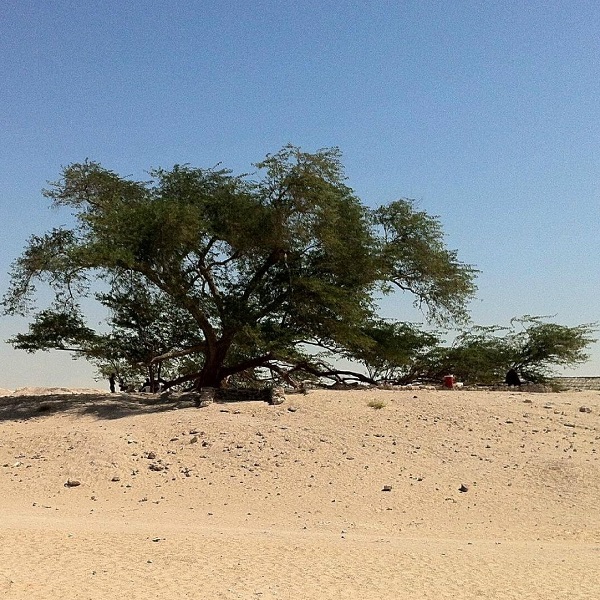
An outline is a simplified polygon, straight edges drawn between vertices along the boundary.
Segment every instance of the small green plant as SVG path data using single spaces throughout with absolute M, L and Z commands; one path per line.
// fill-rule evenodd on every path
M 384 408 L 387 404 L 382 400 L 378 400 L 374 399 L 368 402 L 368 406 L 375 409 L 380 409 Z

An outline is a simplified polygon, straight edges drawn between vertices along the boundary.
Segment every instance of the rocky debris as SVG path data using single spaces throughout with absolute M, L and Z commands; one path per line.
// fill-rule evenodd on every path
M 69 479 L 65 482 L 64 486 L 67 487 L 71 488 L 72 487 L 76 487 L 81 485 L 81 483 L 79 480 Z
M 286 394 L 300 394 L 307 395 L 311 389 L 315 389 L 315 385 L 312 381 L 309 380 L 301 382 L 295 387 L 286 387 Z
M 193 402 L 197 406 L 199 406 L 202 397 L 199 392 L 184 392 L 177 396 L 177 400 L 181 402 Z
M 584 413 L 590 413 L 592 412 L 591 408 L 590 408 L 586 406 L 582 406 L 579 408 L 579 412 Z
M 469 486 L 463 483 L 462 482 L 459 488 L 459 492 L 464 493 L 468 491 L 469 491 Z
M 389 383 L 383 383 L 373 386 L 377 389 L 392 391 L 412 391 L 417 390 L 431 391 L 439 389 L 439 386 L 419 383 L 405 384 L 396 384 L 387 382 Z
M 285 389 L 281 386 L 274 387 L 252 388 L 218 388 L 206 387 L 196 391 L 191 391 L 178 394 L 173 393 L 169 396 L 168 400 L 176 400 L 180 403 L 184 403 L 191 402 L 197 407 L 201 408 L 209 406 L 215 402 L 219 403 L 253 401 L 263 401 L 273 405 L 277 405 L 285 402 Z
M 270 396 L 267 400 L 269 404 L 273 405 L 277 405 L 282 404 L 285 400 L 285 392 L 284 388 L 280 386 L 277 386 L 270 389 Z
M 206 388 L 199 391 L 198 396 L 196 400 L 196 407 L 203 408 L 208 406 L 214 402 L 216 391 L 216 389 L 212 388 Z
M 255 401 L 263 401 L 275 405 L 283 403 L 285 399 L 285 391 L 283 387 L 279 386 L 264 388 L 222 388 L 214 390 L 214 400 L 217 402 L 232 402 Z
M 389 485 L 383 485 L 382 491 L 387 492 L 393 491 L 392 490 L 392 485 L 387 484 Z
M 113 476 L 111 480 L 111 482 L 118 482 L 120 481 L 120 477 L 118 476 Z
M 154 463 L 151 463 L 148 468 L 153 471 L 159 472 L 162 471 L 166 470 L 166 466 L 158 462 Z
M 216 392 L 217 392 L 216 388 L 207 388 L 209 387 L 196 391 L 184 392 L 176 397 L 177 400 L 181 402 L 192 402 L 197 408 L 203 408 L 212 404 L 215 400 Z

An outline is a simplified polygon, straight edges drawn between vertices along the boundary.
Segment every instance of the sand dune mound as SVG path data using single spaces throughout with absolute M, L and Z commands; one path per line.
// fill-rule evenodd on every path
M 74 598 L 254 598 L 459 599 L 553 598 L 586 599 L 600 597 L 600 585 L 594 575 L 600 555 L 600 392 L 533 394 L 521 392 L 441 391 L 423 390 L 312 391 L 307 395 L 293 395 L 276 407 L 259 401 L 216 403 L 200 408 L 169 401 L 149 405 L 118 394 L 75 395 L 56 388 L 37 396 L 30 389 L 12 404 L 0 407 L 0 589 L 11 599 Z
M 36 396 L 59 395 L 76 395 L 99 394 L 109 393 L 108 391 L 100 389 L 82 388 L 47 387 L 23 387 L 16 390 L 10 394 L 17 397 L 26 396 Z

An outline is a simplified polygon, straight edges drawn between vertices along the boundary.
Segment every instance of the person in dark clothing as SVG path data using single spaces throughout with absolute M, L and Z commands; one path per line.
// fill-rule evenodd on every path
M 114 373 L 112 373 L 109 378 L 109 382 L 110 390 L 111 393 L 115 393 L 116 391 L 115 385 L 116 383 L 116 374 Z
M 521 385 L 521 381 L 519 376 L 517 372 L 514 368 L 512 368 L 507 372 L 505 382 L 508 386 L 516 386 L 520 387 Z

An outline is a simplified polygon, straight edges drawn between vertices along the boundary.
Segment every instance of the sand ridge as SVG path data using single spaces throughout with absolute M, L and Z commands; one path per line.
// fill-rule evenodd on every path
M 278 407 L 259 402 L 214 404 L 202 409 L 176 402 L 140 402 L 138 396 L 62 393 L 4 398 L 0 406 L 0 479 L 3 488 L 0 563 L 0 588 L 8 598 L 104 598 L 108 595 L 132 598 L 597 598 L 600 591 L 594 572 L 600 556 L 599 474 L 600 394 L 596 392 L 537 394 L 514 392 L 404 390 L 314 391 L 306 395 L 291 395 Z

